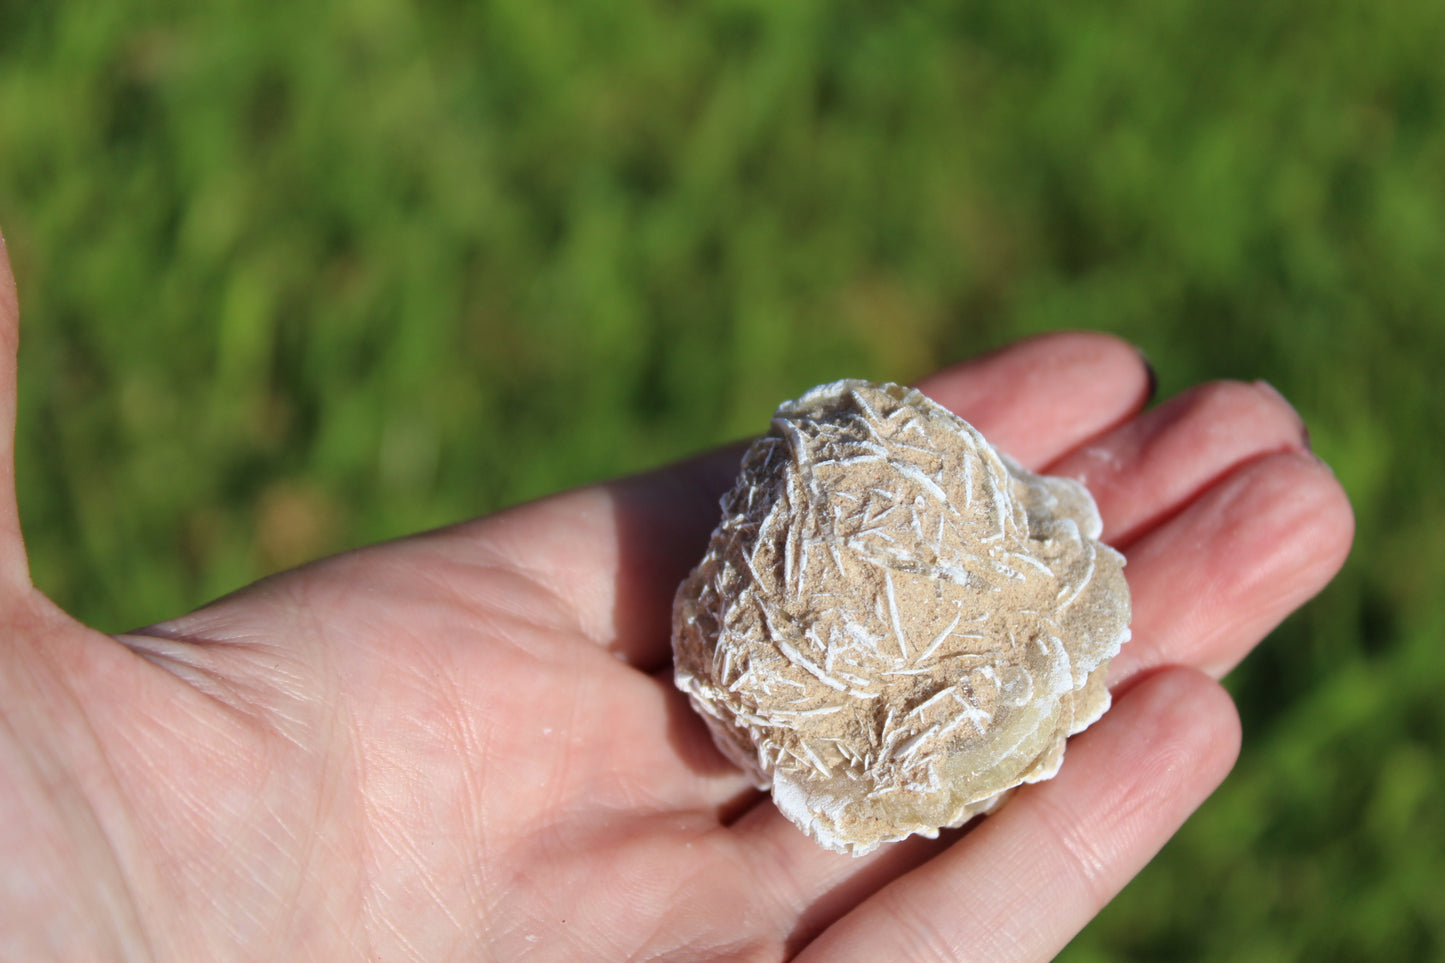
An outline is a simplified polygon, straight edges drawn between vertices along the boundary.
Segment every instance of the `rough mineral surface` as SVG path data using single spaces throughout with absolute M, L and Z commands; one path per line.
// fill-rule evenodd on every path
M 819 387 L 777 409 L 769 434 L 749 448 L 705 557 L 678 590 L 673 617 L 676 681 L 708 723 L 719 747 L 772 795 L 778 809 L 825 848 L 860 855 L 913 833 L 931 835 L 994 807 L 1012 787 L 1053 777 L 1062 761 L 1066 737 L 1095 722 L 1110 704 L 1104 682 L 1107 663 L 1129 636 L 1130 607 L 1121 554 L 1098 542 L 1101 520 L 1087 489 L 1072 480 L 1032 474 L 995 449 L 970 425 L 910 388 L 844 380 Z

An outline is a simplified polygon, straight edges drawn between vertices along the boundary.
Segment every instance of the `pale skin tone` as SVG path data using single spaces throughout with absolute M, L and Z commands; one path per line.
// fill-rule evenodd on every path
M 1307 452 L 1299 416 L 1268 387 L 1235 383 L 1206 384 L 1146 411 L 1147 371 L 1131 347 L 1101 334 L 1048 335 L 937 373 L 919 386 L 1030 467 L 1083 479 L 1099 500 L 1108 540 L 1127 553 L 1135 634 L 1113 667 L 1114 709 L 1071 743 L 1059 777 L 1024 789 L 996 815 L 934 840 L 914 838 L 859 859 L 821 851 L 720 757 L 670 680 L 668 626 L 671 590 L 701 554 L 738 454 L 735 450 L 615 483 L 571 491 L 445 530 L 334 557 L 263 581 L 189 615 L 119 638 L 72 621 L 30 584 L 14 501 L 12 455 L 17 308 L 13 282 L 0 247 L 0 954 L 1 958 L 555 960 L 1045 960 L 1057 952 L 1151 857 L 1230 770 L 1240 739 L 1234 707 L 1216 680 L 1339 569 L 1352 539 L 1351 509 L 1331 472 Z

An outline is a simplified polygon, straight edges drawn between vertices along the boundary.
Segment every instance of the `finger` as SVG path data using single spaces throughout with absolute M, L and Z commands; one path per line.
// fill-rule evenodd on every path
M 19 309 L 17 291 L 4 238 L 0 235 L 0 586 L 7 588 L 29 588 L 29 574 L 21 536 L 15 488 L 14 457 Z
M 735 474 L 741 449 L 736 447 L 646 475 L 558 495 L 458 529 L 452 534 L 463 539 L 485 539 L 495 550 L 534 571 L 537 578 L 564 591 L 583 635 L 632 664 L 651 672 L 670 658 L 669 622 L 674 589 L 705 550 L 708 534 L 719 520 L 717 501 Z M 1151 378 L 1138 352 L 1126 343 L 1104 335 L 1069 333 L 1034 338 L 934 375 L 919 386 L 971 422 L 995 444 L 1027 464 L 1038 465 L 1077 446 L 1130 416 L 1147 401 Z
M 801 963 L 888 960 L 934 961 L 1050 959 L 1138 872 L 1227 774 L 1239 749 L 1238 721 L 1229 698 L 1215 683 L 1185 668 L 1158 674 L 1131 690 L 1095 727 L 1071 741 L 1065 766 L 1053 781 L 1022 788 L 1016 798 L 943 853 L 884 888 L 823 933 L 797 958 Z
M 1322 589 L 1344 563 L 1354 535 L 1353 514 L 1344 491 L 1329 469 L 1311 455 L 1286 451 L 1249 462 L 1219 481 L 1173 518 L 1130 547 L 1126 571 L 1134 600 L 1133 637 L 1110 665 L 1113 683 L 1155 666 L 1182 662 L 1221 677 L 1289 613 Z
M 1154 376 L 1136 347 L 1111 336 L 1087 332 L 1063 332 L 1034 337 L 929 376 L 917 386 L 923 393 L 968 420 L 994 445 L 1034 470 L 1135 414 L 1149 401 L 1154 389 Z
M 1264 383 L 1217 382 L 1196 387 L 1093 440 L 1048 467 L 1048 473 L 1076 478 L 1089 488 L 1104 519 L 1104 539 L 1117 547 L 1126 545 L 1174 513 L 1204 489 L 1239 464 L 1270 453 L 1304 449 L 1307 445 L 1304 423 L 1298 414 L 1276 390 Z

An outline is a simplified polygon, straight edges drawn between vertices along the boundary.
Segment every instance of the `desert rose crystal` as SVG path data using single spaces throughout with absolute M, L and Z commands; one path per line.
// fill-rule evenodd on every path
M 931 835 L 993 808 L 1017 785 L 1051 778 L 1059 769 L 1067 737 L 1093 723 L 1109 706 L 1106 666 L 1129 636 L 1130 603 L 1121 554 L 1098 541 L 1102 522 L 1087 489 L 1073 480 L 1032 474 L 995 449 L 972 426 L 914 390 L 892 384 L 845 381 L 821 386 L 778 408 L 769 433 L 749 448 L 705 556 L 677 592 L 672 622 L 677 683 L 707 722 L 720 749 L 771 793 L 780 811 L 823 846 L 858 856 L 913 833 Z

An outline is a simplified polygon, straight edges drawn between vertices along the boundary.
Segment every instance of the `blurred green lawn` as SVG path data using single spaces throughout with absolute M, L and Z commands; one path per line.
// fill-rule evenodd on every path
M 1022 0 L 908 3 L 616 0 L 338 3 L 0 0 L 0 217 L 15 260 L 25 317 L 18 473 L 36 582 L 81 619 L 114 631 L 156 620 L 310 556 L 462 518 L 569 485 L 653 465 L 760 428 L 778 400 L 845 374 L 900 381 L 1032 332 L 1075 326 L 1110 330 L 1143 346 L 1170 394 L 1202 379 L 1266 378 L 1295 401 L 1354 500 L 1361 534 L 1346 573 L 1231 677 L 1247 726 L 1238 772 L 1149 869 L 1066 953 L 1066 960 L 1420 960 L 1445 955 L 1445 701 L 1445 497 L 1442 493 L 1445 339 L 1445 5 L 1435 0 L 1337 0 L 1305 6 L 1268 0 L 1118 0 L 1085 6 Z

